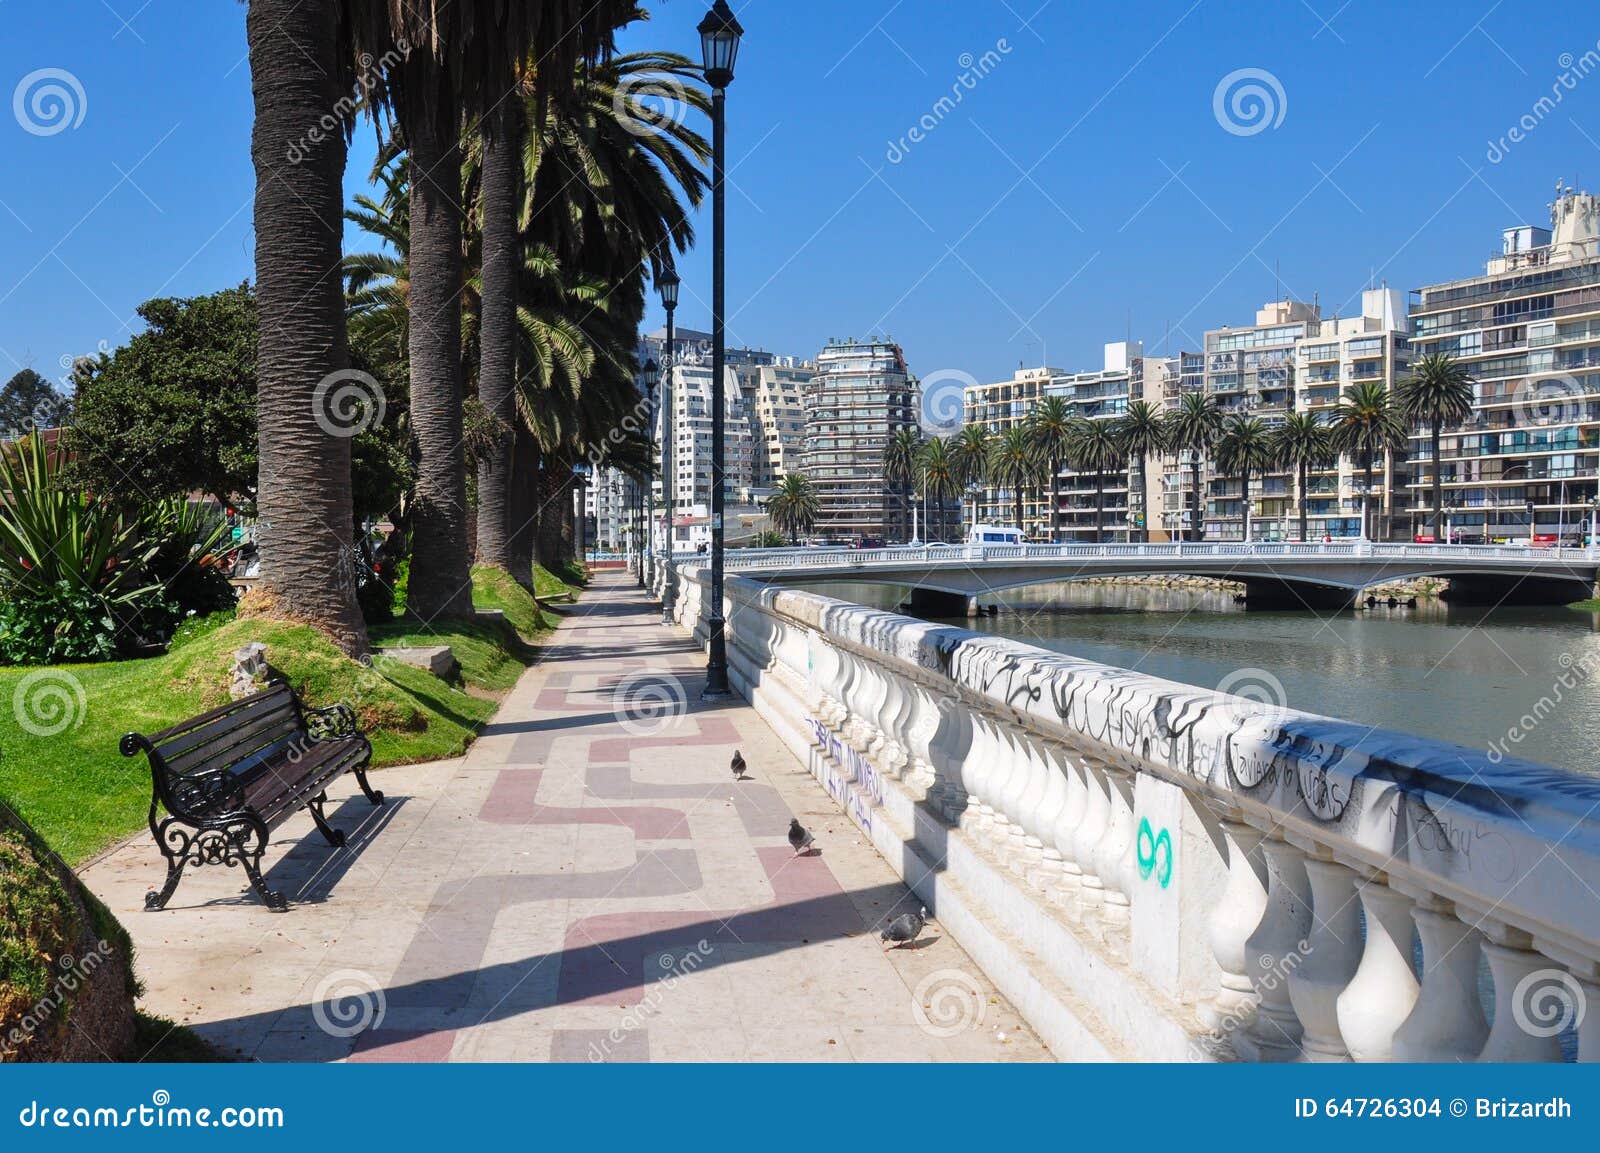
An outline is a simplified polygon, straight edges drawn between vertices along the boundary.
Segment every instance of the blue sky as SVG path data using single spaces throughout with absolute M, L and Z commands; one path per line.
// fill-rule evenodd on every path
M 747 33 L 730 99 L 729 300 L 735 341 L 809 355 L 829 337 L 885 331 L 903 343 L 914 371 L 962 370 L 988 380 L 1024 362 L 1097 369 L 1103 343 L 1131 334 L 1150 350 L 1195 346 L 1204 328 L 1248 321 L 1276 288 L 1348 313 L 1371 277 L 1404 288 L 1476 273 L 1510 223 L 1543 223 L 1557 178 L 1600 186 L 1600 69 L 1578 78 L 1600 35 L 1600 16 L 1579 5 L 1548 21 L 1491 0 L 1442 3 L 1321 0 L 1071 3 L 1064 0 L 751 0 L 738 8 Z M 140 324 L 132 310 L 149 296 L 204 294 L 252 276 L 250 97 L 241 5 L 219 0 L 1 0 L 8 30 L 0 49 L 0 98 L 41 68 L 69 71 L 84 93 L 68 127 L 43 136 L 0 114 L 0 376 L 28 364 L 56 378 L 62 357 L 120 343 Z M 696 51 L 700 3 L 669 0 L 622 45 Z M 1220 81 L 1254 69 L 1275 108 L 1266 127 L 1239 118 L 1229 132 L 1214 110 Z M 709 213 L 700 250 L 685 261 L 680 324 L 708 326 Z M 359 187 L 372 151 L 370 130 L 359 131 L 348 184 Z M 1566 69 L 1571 84 L 1557 107 L 1535 110 Z M 1522 141 L 1491 150 L 1525 116 L 1534 125 Z M 919 120 L 932 125 L 919 142 L 907 136 Z M 959 87 L 959 105 L 937 105 Z

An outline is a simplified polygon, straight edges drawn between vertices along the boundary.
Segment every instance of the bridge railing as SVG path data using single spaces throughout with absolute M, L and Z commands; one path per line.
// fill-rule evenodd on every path
M 854 568 L 883 565 L 1069 560 L 1098 558 L 1167 560 L 1233 558 L 1339 558 L 1468 560 L 1511 560 L 1585 565 L 1600 563 L 1600 548 L 1544 547 L 1521 545 L 1454 545 L 1353 541 L 1329 542 L 1183 542 L 1148 544 L 1068 544 L 900 546 L 868 549 L 739 549 L 724 554 L 727 571 L 827 567 Z
M 1600 1052 L 1600 779 L 1309 714 L 1058 655 L 1034 647 L 731 576 L 726 583 L 726 627 L 733 680 L 975 957 L 1064 1055 L 1161 1059 L 1561 1060 L 1564 1046 L 1590 1061 Z M 704 573 L 684 572 L 678 618 L 704 638 Z M 1018 962 L 1000 941 L 1020 942 Z

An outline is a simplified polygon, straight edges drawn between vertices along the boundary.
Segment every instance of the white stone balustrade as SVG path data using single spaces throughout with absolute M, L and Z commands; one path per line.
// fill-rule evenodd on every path
M 1600 780 L 1335 720 L 1282 710 L 965 631 L 729 576 L 725 609 L 731 677 L 802 760 L 860 793 L 849 807 L 875 845 L 1063 1057 L 1294 1060 L 1530 1060 L 1600 1060 L 1600 817 Z M 704 641 L 705 572 L 687 565 L 676 574 L 678 619 Z M 852 777 L 815 743 L 818 723 L 860 753 L 874 770 Z

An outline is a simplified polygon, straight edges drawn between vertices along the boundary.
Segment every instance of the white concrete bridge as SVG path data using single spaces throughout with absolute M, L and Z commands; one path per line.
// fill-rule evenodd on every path
M 1496 603 L 1507 600 L 1565 603 L 1593 596 L 1600 564 L 1600 549 L 1511 546 L 1442 545 L 1347 541 L 1324 543 L 1215 543 L 1008 545 L 940 545 L 870 549 L 740 549 L 726 553 L 726 571 L 788 586 L 845 581 L 911 586 L 914 606 L 928 615 L 960 615 L 971 598 L 1025 585 L 1099 577 L 1162 574 L 1216 577 L 1245 583 L 1248 601 L 1259 606 L 1323 607 L 1348 605 L 1364 587 L 1416 577 L 1450 578 L 1456 599 Z

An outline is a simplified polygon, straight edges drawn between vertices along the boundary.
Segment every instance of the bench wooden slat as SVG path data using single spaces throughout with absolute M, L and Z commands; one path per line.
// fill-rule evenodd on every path
M 258 693 L 232 701 L 178 723 L 148 736 L 148 741 L 159 748 L 175 737 L 202 727 L 230 715 L 246 714 L 287 704 L 292 708 L 294 699 L 292 691 L 287 684 L 279 683 Z
M 182 773 L 198 765 L 227 765 L 247 759 L 263 748 L 304 732 L 294 715 L 276 712 L 258 716 L 233 729 L 211 731 L 207 740 L 173 756 L 161 750 L 163 758 L 172 771 Z

